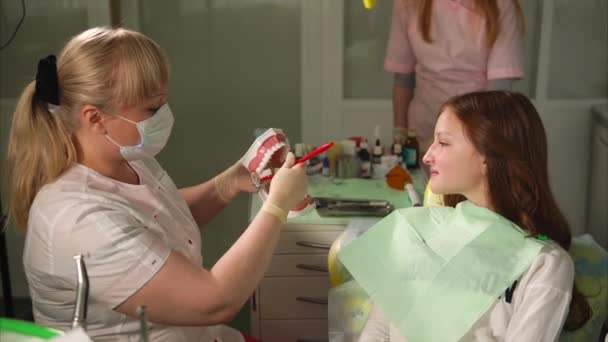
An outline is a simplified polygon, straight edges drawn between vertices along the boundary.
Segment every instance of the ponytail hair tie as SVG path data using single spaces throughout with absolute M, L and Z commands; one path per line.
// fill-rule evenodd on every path
M 59 105 L 59 94 L 58 77 L 56 61 L 56 57 L 54 55 L 50 55 L 39 61 L 36 77 L 35 90 L 34 98 L 41 101 L 55 105 Z

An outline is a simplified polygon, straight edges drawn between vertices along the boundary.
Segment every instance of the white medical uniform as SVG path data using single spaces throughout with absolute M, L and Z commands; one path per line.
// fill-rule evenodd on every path
M 550 248 L 545 247 L 533 262 L 527 272 L 522 275 L 516 286 L 509 304 L 504 295 L 480 318 L 460 341 L 493 342 L 501 341 L 514 342 L 541 342 L 556 341 L 561 331 L 567 315 L 572 294 L 572 288 L 574 277 L 574 267 L 573 262 L 569 254 L 557 245 L 553 244 Z M 400 333 L 395 326 L 387 320 L 379 307 L 375 305 L 360 338 L 359 342 L 407 342 L 407 338 Z
M 172 250 L 178 251 L 197 265 L 202 265 L 201 242 L 200 232 L 187 205 L 170 177 L 153 158 L 129 163 L 139 176 L 140 185 L 126 184 L 104 176 L 80 164 L 75 164 L 52 183 L 44 186 L 37 195 L 31 207 L 23 259 L 33 305 L 34 316 L 37 323 L 63 330 L 69 330 L 75 303 L 77 282 L 76 269 L 73 255 L 86 254 L 85 261 L 90 281 L 87 332 L 95 341 L 139 341 L 139 323 L 137 319 L 113 310 L 150 280 L 163 265 Z M 212 341 L 221 336 L 217 341 L 244 341 L 243 337 L 236 331 L 225 326 L 203 327 L 179 327 L 150 324 L 150 341 Z

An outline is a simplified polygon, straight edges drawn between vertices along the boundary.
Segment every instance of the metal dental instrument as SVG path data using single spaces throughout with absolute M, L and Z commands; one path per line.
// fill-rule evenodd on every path
M 147 316 L 146 307 L 147 306 L 144 305 L 137 307 L 137 313 L 140 323 L 140 342 L 149 342 L 149 338 L 147 320 Z
M 76 302 L 73 315 L 72 329 L 81 328 L 86 331 L 86 326 L 88 302 L 89 284 L 89 280 L 85 264 L 83 254 L 74 256 L 77 270 L 77 287 Z

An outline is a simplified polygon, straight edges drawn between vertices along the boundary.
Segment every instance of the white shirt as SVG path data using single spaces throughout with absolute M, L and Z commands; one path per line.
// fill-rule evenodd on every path
M 202 265 L 201 242 L 200 232 L 185 201 L 169 176 L 154 159 L 130 162 L 140 179 L 140 185 L 126 184 L 104 176 L 77 163 L 52 183 L 44 186 L 37 194 L 30 210 L 23 260 L 33 304 L 34 317 L 37 323 L 63 330 L 70 330 L 76 296 L 77 278 L 73 255 L 84 254 L 90 284 L 88 305 L 87 332 L 95 341 L 139 341 L 139 323 L 137 319 L 113 310 L 150 280 L 163 265 L 172 250 L 176 250 L 198 265 Z M 150 341 L 212 341 L 221 334 L 232 333 L 234 337 L 227 341 L 243 341 L 242 335 L 225 327 L 173 327 L 150 323 Z
M 493 342 L 501 341 L 516 342 L 535 342 L 556 341 L 560 333 L 568 313 L 574 277 L 574 266 L 569 254 L 557 245 L 553 244 L 551 248 L 545 247 L 533 262 L 527 272 L 522 275 L 517 284 L 510 303 L 506 301 L 504 294 L 495 303 L 473 326 L 459 341 Z M 359 342 L 407 342 L 407 338 L 400 333 L 386 318 L 378 306 L 374 305 L 367 323 L 362 332 Z

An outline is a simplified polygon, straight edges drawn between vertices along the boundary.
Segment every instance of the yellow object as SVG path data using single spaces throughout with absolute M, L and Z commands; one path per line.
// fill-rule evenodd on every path
M 335 143 L 334 145 L 329 148 L 326 152 L 327 157 L 329 162 L 329 169 L 330 175 L 336 175 L 337 172 L 336 167 L 336 160 L 338 159 L 342 152 L 342 145 L 338 143 Z
M 328 253 L 328 269 L 330 277 L 330 282 L 333 288 L 334 287 L 344 283 L 353 278 L 350 274 L 337 258 L 337 255 L 343 246 L 346 238 L 350 237 L 343 233 L 333 242 Z
M 364 293 L 357 295 L 352 295 L 345 303 L 345 309 L 350 313 L 349 317 L 350 319 L 349 324 L 346 325 L 346 330 L 349 335 L 360 333 L 365 325 L 368 316 L 372 306 L 372 302 L 370 298 Z
M 328 317 L 329 333 L 333 340 L 340 341 L 358 341 L 361 333 L 368 319 L 372 306 L 372 301 L 363 289 L 353 279 L 339 286 L 331 288 L 328 293 Z
M 376 3 L 376 0 L 363 0 L 364 7 L 369 10 L 373 9 Z
M 433 193 L 431 189 L 431 181 L 429 180 L 425 189 L 424 193 L 423 206 L 427 207 L 438 206 L 444 206 L 443 196 L 438 194 Z
M 356 224 L 351 223 L 334 241 L 331 246 L 328 255 L 328 268 L 331 286 L 336 287 L 345 284 L 353 278 L 337 257 L 340 250 L 355 240 L 367 229 L 377 222 L 376 220 L 372 220 L 368 221 L 360 221 Z

